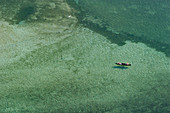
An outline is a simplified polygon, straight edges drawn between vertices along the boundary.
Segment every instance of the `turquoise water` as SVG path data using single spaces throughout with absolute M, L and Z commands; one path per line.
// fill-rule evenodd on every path
M 82 16 L 83 15 L 83 23 L 91 29 L 95 30 L 99 32 L 107 37 L 112 41 L 120 45 L 123 45 L 126 40 L 130 40 L 134 42 L 141 42 L 159 51 L 160 51 L 164 52 L 168 57 L 170 54 L 170 41 L 169 36 L 170 38 L 170 32 L 169 28 L 170 24 L 170 2 L 167 0 L 163 1 L 159 0 L 154 1 L 150 0 L 151 1 L 145 0 L 140 1 L 132 0 L 121 1 L 119 0 L 110 0 L 106 1 L 98 0 L 91 1 L 87 0 L 79 0 L 78 4 L 81 10 L 82 10 L 81 15 Z M 115 40 L 119 40 L 120 41 L 115 41 Z M 116 36 L 112 35 L 116 34 Z
M 24 112 L 39 113 L 170 113 L 170 108 L 169 100 L 170 98 L 170 45 L 170 1 L 166 0 L 121 0 L 46 0 L 0 0 L 0 91 L 0 112 L 5 113 L 20 113 Z M 128 67 L 117 66 L 115 62 L 130 62 L 132 65 Z

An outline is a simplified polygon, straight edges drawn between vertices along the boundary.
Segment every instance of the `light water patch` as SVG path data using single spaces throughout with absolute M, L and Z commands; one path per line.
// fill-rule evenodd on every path
M 122 103 L 130 102 L 128 110 L 133 112 L 134 108 L 131 106 L 137 106 L 132 100 L 140 101 L 141 103 L 149 106 L 151 102 L 161 104 L 166 103 L 167 94 L 164 89 L 168 89 L 168 85 L 169 63 L 170 59 L 166 57 L 163 53 L 154 50 L 141 43 L 126 42 L 125 46 L 119 46 L 108 41 L 105 37 L 85 28 L 82 27 L 75 29 L 71 36 L 60 41 L 37 49 L 21 61 L 20 66 L 16 66 L 14 70 L 1 70 L 1 75 L 4 81 L 1 87 L 1 96 L 5 96 L 1 101 L 1 107 L 6 104 L 5 100 L 8 98 L 8 102 L 14 102 L 8 107 L 15 109 L 15 108 L 22 109 L 21 102 L 28 106 L 24 109 L 26 110 L 34 112 L 42 110 L 44 111 L 63 112 L 75 112 L 79 111 L 83 112 L 98 111 L 112 111 L 116 110 L 119 111 L 123 109 Z M 128 62 L 133 65 L 126 69 L 114 68 L 116 62 Z M 32 68 L 24 64 L 26 60 L 34 63 L 37 65 L 32 65 Z M 159 100 L 159 94 L 162 94 L 162 90 L 164 95 L 163 100 Z M 145 95 L 145 99 L 139 98 Z M 37 61 L 42 61 L 42 63 Z M 81 106 L 86 106 L 85 108 Z M 8 95 L 6 98 L 5 95 Z

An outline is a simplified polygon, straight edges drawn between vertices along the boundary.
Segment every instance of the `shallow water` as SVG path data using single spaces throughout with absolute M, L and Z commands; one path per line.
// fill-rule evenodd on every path
M 170 112 L 169 98 L 170 98 L 169 86 L 170 76 L 170 42 L 169 38 L 170 34 L 169 24 L 170 10 L 170 2 L 167 0 L 162 1 L 160 0 L 153 1 L 141 0 L 142 1 L 130 0 L 123 1 L 117 0 L 66 0 L 50 0 L 46 1 L 42 0 L 8 0 L 10 1 L 2 0 L 0 2 L 0 94 L 0 112 L 40 112 L 75 113 L 79 112 L 88 113 L 100 112 L 115 113 L 166 113 Z M 115 65 L 116 62 L 128 62 L 133 65 L 128 67 L 123 67 Z

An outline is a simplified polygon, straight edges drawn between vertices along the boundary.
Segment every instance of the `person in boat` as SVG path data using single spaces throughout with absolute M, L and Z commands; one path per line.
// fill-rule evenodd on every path
M 122 66 L 131 66 L 131 64 L 127 63 L 122 63 L 118 62 L 114 64 L 116 64 Z

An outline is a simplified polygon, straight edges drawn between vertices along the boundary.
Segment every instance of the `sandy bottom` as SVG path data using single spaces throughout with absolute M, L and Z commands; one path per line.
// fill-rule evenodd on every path
M 11 56 L 8 59 L 4 56 L 12 55 L 13 50 L 5 51 L 1 57 L 1 61 L 0 82 L 0 112 L 68 112 L 114 112 L 118 113 L 121 112 L 125 113 L 130 112 L 147 112 L 151 111 L 156 112 L 164 112 L 168 111 L 169 86 L 170 64 L 170 59 L 162 53 L 148 47 L 142 43 L 134 43 L 128 42 L 123 46 L 119 46 L 115 44 L 111 44 L 106 38 L 87 29 L 81 27 L 76 29 L 68 35 L 67 35 L 61 40 L 53 41 L 56 35 L 52 35 L 51 42 L 47 41 L 41 46 L 30 46 L 29 44 L 35 44 L 35 40 L 28 39 L 29 45 L 27 46 L 22 46 L 22 51 L 18 51 L 18 57 Z M 132 66 L 125 68 L 120 67 L 115 65 L 115 62 L 128 62 L 132 64 Z M 23 51 L 27 51 L 23 55 Z M 32 34 L 26 33 L 28 35 Z

